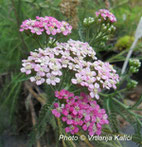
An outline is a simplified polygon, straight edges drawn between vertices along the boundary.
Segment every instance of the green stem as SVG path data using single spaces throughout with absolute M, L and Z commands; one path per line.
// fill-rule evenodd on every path
M 86 139 L 84 141 L 89 147 L 93 147 L 92 143 L 91 145 L 87 138 L 86 136 Z M 80 132 L 78 132 L 77 135 L 81 137 L 83 134 Z
M 129 108 L 136 111 L 142 111 L 142 109 L 134 108 Z
M 50 87 L 53 91 L 54 92 L 55 92 L 55 88 L 54 90 L 53 86 L 49 85 Z
M 63 71 L 63 75 L 61 79 L 61 81 L 59 85 L 58 90 L 61 90 L 65 77 L 65 74 L 66 76 L 64 69 Z
M 116 59 L 121 56 L 125 53 L 129 51 L 127 50 L 129 49 L 125 50 L 121 52 L 115 56 L 113 56 L 106 61 L 108 62 L 113 62 L 114 59 Z
M 90 41 L 89 44 L 91 45 L 93 42 L 96 36 L 97 36 L 101 29 L 102 25 L 99 25 L 99 28 L 96 32 L 93 37 Z M 96 25 L 97 27 L 97 22 Z
M 108 114 L 112 113 L 111 112 L 109 107 L 110 103 L 109 105 L 110 99 L 108 97 L 107 102 L 107 106 Z
M 55 42 L 56 44 L 57 39 L 55 39 L 52 44 L 51 47 L 51 48 L 54 47 Z
M 104 97 L 110 97 L 114 96 L 119 93 L 121 93 L 127 91 L 127 88 L 126 88 L 119 90 L 113 93 L 108 94 L 100 93 L 98 94 Z
M 37 43 L 40 47 L 41 48 L 43 48 L 40 42 L 36 36 L 35 38 L 34 38 Z
M 46 43 L 45 41 L 46 45 L 47 48 L 49 36 L 45 33 L 46 39 Z
M 113 102 L 114 101 L 121 106 L 126 109 L 128 109 L 128 105 L 127 107 L 126 105 L 122 103 L 118 100 L 116 98 L 112 98 Z
M 86 42 L 88 42 L 89 38 L 89 34 L 90 30 L 89 27 L 87 27 L 86 32 Z
M 107 60 L 106 61 L 111 63 L 114 62 L 125 61 L 125 56 L 124 59 L 119 59 L 119 57 L 123 57 L 121 56 L 129 51 L 129 49 L 125 49 L 127 50 L 122 51 L 118 54 L 114 56 L 113 56 Z M 135 48 L 134 51 L 138 50 L 139 49 Z
M 61 123 L 59 118 L 57 118 L 57 121 L 59 129 L 59 134 L 63 134 L 62 133 Z M 64 139 L 62 139 L 62 141 L 63 147 L 67 147 L 64 141 Z
M 125 109 L 127 109 L 127 113 L 128 112 L 133 115 L 133 116 L 142 118 L 142 116 L 133 112 L 129 109 L 129 106 L 126 106 L 126 105 L 122 103 L 118 100 L 114 98 L 111 99 L 116 102 L 118 104 Z
M 80 91 L 80 89 L 79 89 L 72 91 L 72 93 L 74 93 Z

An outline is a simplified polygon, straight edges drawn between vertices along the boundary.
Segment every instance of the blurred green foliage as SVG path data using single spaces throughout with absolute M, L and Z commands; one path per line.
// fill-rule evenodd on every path
M 128 35 L 124 36 L 118 39 L 115 45 L 116 50 L 117 50 L 121 51 L 125 49 L 129 49 L 132 44 L 134 40 L 134 37 L 130 36 L 126 36 Z
M 117 18 L 117 22 L 116 27 L 117 28 L 116 32 L 116 36 L 123 36 L 125 34 L 130 35 L 134 35 L 134 33 L 136 29 L 138 23 L 142 15 L 142 8 L 141 10 L 142 5 L 141 0 L 137 1 L 139 0 L 124 0 L 122 1 L 118 1 L 118 4 L 112 8 L 112 10 Z

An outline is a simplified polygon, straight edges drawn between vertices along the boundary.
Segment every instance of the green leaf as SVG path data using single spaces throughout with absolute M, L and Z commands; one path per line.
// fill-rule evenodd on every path
M 61 0 L 54 0 L 53 5 L 57 7 L 61 2 Z
M 49 4 L 48 4 L 44 2 L 40 3 L 39 2 L 39 6 L 43 8 L 49 8 Z
M 35 1 L 33 0 L 21 0 L 29 3 L 33 3 Z
M 142 95 L 137 102 L 132 106 L 131 105 L 130 109 L 133 109 L 140 105 L 142 102 Z

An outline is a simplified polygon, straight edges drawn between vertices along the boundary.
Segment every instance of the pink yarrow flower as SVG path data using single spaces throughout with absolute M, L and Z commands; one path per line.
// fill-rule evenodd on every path
M 79 41 L 75 41 L 70 39 L 67 43 L 57 43 L 57 46 L 53 48 L 45 48 L 44 50 L 40 48 L 34 52 L 30 52 L 30 56 L 26 60 L 22 60 L 22 65 L 21 72 L 25 73 L 28 75 L 32 75 L 31 79 L 30 77 L 31 82 L 35 82 L 38 86 L 46 82 L 47 86 L 48 85 L 56 86 L 59 82 L 60 83 L 62 78 L 60 78 L 65 76 L 62 74 L 67 74 L 69 77 L 71 73 L 75 74 L 72 77 L 70 82 L 74 85 L 80 85 L 81 87 L 85 87 L 89 90 L 89 95 L 93 98 L 99 99 L 99 92 L 104 88 L 108 89 L 112 88 L 116 89 L 116 84 L 117 84 L 119 80 L 119 76 L 116 74 L 116 70 L 109 63 L 100 61 L 96 59 L 96 54 L 92 47 L 90 47 L 88 43 L 84 43 Z M 90 61 L 86 61 L 86 58 L 90 58 Z
M 22 22 L 21 27 L 20 25 L 20 30 L 21 32 L 26 31 L 26 32 L 28 31 L 32 33 L 32 34 L 41 35 L 43 34 L 44 31 L 47 35 L 53 35 L 53 36 L 57 34 L 61 34 L 65 36 L 69 35 L 71 32 L 72 28 L 73 27 L 66 22 L 64 21 L 58 21 L 56 18 L 48 16 L 42 17 L 37 16 L 35 20 L 28 19 Z
M 96 17 L 103 19 L 104 21 L 108 21 L 107 20 L 111 22 L 112 23 L 116 22 L 117 20 L 115 16 L 114 17 L 114 13 L 113 15 L 109 10 L 105 9 L 100 9 L 100 10 L 96 12 Z
M 80 128 L 85 131 L 88 131 L 89 135 L 93 135 L 95 134 L 100 135 L 101 133 L 102 126 L 109 123 L 107 115 L 104 109 L 101 109 L 99 105 L 95 102 L 97 101 L 92 100 L 90 96 L 85 94 L 86 93 L 81 93 L 80 96 L 74 96 L 74 94 L 64 89 L 60 91 L 56 91 L 55 94 L 56 98 L 58 98 L 59 102 L 54 104 L 54 109 L 52 110 L 52 114 L 56 117 L 61 118 L 64 124 L 65 123 L 67 127 L 65 129 L 66 133 L 76 134 L 77 133 L 80 131 Z M 65 101 L 64 102 L 64 103 L 61 102 Z M 66 98 L 65 96 L 66 94 Z

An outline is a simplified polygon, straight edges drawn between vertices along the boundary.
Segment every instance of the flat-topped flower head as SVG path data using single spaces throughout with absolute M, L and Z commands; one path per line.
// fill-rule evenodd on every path
M 63 34 L 65 36 L 69 35 L 71 32 L 72 28 L 73 27 L 66 22 L 64 21 L 59 21 L 55 18 L 50 16 L 41 17 L 37 16 L 35 20 L 28 19 L 22 22 L 22 26 L 21 24 L 20 29 L 21 32 L 25 31 L 28 32 L 28 31 L 32 33 L 32 34 L 41 35 L 43 34 L 44 31 L 47 35 L 51 35 L 53 36 L 57 34 Z
M 53 48 L 45 48 L 44 50 L 39 48 L 39 49 L 34 52 L 31 52 L 30 55 L 27 60 L 22 60 L 23 64 L 22 65 L 21 72 L 25 73 L 28 75 L 32 75 L 30 79 L 31 81 L 37 83 L 35 84 L 40 85 L 46 82 L 48 85 L 52 85 L 55 86 L 59 83 L 61 82 L 61 78 L 65 73 L 69 75 L 67 76 L 72 76 L 70 82 L 75 85 L 79 85 L 88 89 L 90 96 L 93 98 L 99 99 L 99 92 L 104 88 L 108 89 L 112 88 L 116 89 L 116 85 L 119 80 L 119 76 L 116 74 L 116 70 L 108 63 L 107 62 L 105 63 L 99 60 L 97 60 L 95 51 L 93 49 L 88 43 L 84 43 L 79 41 L 71 40 L 71 39 L 66 43 L 57 43 L 57 46 Z
M 55 97 L 58 98 L 59 102 L 60 103 L 54 103 L 54 109 L 52 110 L 52 114 L 56 117 L 61 119 L 64 123 L 66 126 L 65 130 L 67 134 L 68 133 L 75 134 L 79 132 L 81 130 L 88 131 L 89 135 L 96 135 L 94 134 L 100 135 L 101 133 L 102 126 L 109 123 L 107 114 L 106 114 L 105 110 L 100 108 L 96 101 L 92 100 L 90 96 L 85 94 L 84 92 L 80 93 L 80 96 L 74 96 L 74 94 L 64 89 L 63 90 L 55 92 Z M 64 98 L 64 102 L 63 104 L 63 100 Z M 66 98 L 65 96 L 66 94 Z
M 112 14 L 109 10 L 105 9 L 100 9 L 100 10 L 96 12 L 96 17 L 99 18 L 100 21 L 108 21 L 112 23 L 116 22 L 117 20 L 113 13 Z

